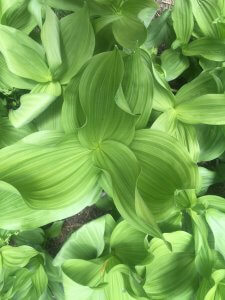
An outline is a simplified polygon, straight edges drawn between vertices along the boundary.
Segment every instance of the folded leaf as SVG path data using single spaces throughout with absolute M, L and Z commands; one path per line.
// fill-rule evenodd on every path
M 63 66 L 59 71 L 60 81 L 63 83 L 68 83 L 71 78 L 76 75 L 83 65 L 92 57 L 94 50 L 95 45 L 95 41 L 93 29 L 89 19 L 89 17 L 87 5 L 84 5 L 84 7 L 76 12 L 65 17 L 60 20 L 60 27 L 62 39 L 62 49 L 61 47 Z
M 6 61 L 8 67 L 10 71 L 19 76 L 23 77 L 39 82 L 47 82 L 51 80 L 51 74 L 45 62 L 44 57 L 44 52 L 41 46 L 36 42 L 22 32 L 13 28 L 4 25 L 0 25 L 0 35 L 1 33 L 0 49 Z
M 79 137 L 82 143 L 91 147 L 97 147 L 98 144 L 105 140 L 110 139 L 121 141 L 126 144 L 130 143 L 133 137 L 136 117 L 132 115 L 121 91 L 118 91 L 123 78 L 124 70 L 123 62 L 119 50 L 115 49 L 114 51 L 102 53 L 95 56 L 91 61 L 85 70 L 82 76 L 79 88 L 81 105 L 86 116 L 86 123 L 79 131 Z
M 124 59 L 124 77 L 122 83 L 123 92 L 127 102 L 133 114 L 140 115 L 136 124 L 136 128 L 140 129 L 141 128 L 145 128 L 148 122 L 151 113 L 153 98 L 153 79 L 149 69 L 147 67 L 143 61 L 141 55 L 139 48 L 135 52 Z
M 141 172 L 138 181 L 138 189 L 147 207 L 153 214 L 158 221 L 162 221 L 168 219 L 170 215 L 176 211 L 174 200 L 174 194 L 175 190 L 192 189 L 196 187 L 198 179 L 198 173 L 196 166 L 191 159 L 186 149 L 174 138 L 163 132 L 155 130 L 140 130 L 136 132 L 134 140 L 131 145 L 131 148 L 136 156 L 141 167 Z
M 60 34 L 59 21 L 57 17 L 53 11 L 48 7 L 46 9 L 46 18 L 41 31 L 41 36 L 43 45 L 45 49 L 46 54 L 49 66 L 53 74 L 59 68 L 62 63 L 60 44 Z
M 188 124 L 198 124 L 221 125 L 225 125 L 225 94 L 208 94 L 206 95 L 200 96 L 196 98 L 192 98 L 187 101 L 183 102 L 176 107 L 177 118 L 181 121 Z
M 225 199 L 219 196 L 213 195 L 206 195 L 199 198 L 198 197 L 198 201 L 202 204 L 203 204 L 206 209 L 211 208 L 213 208 L 225 213 Z
M 169 81 L 176 79 L 179 76 L 189 67 L 189 61 L 186 57 L 182 55 L 179 50 L 168 49 L 163 52 L 160 58 L 161 58 L 161 66 L 165 73 L 166 80 Z
M 194 41 L 185 46 L 183 46 L 182 51 L 185 56 L 200 56 L 209 60 L 221 62 L 225 61 L 225 53 L 224 48 L 225 50 L 225 44 L 223 40 L 212 39 L 206 38 L 203 38 L 195 40 Z
M 174 7 L 172 13 L 173 26 L 175 31 L 178 42 L 182 44 L 186 44 L 188 43 L 192 33 L 194 25 L 192 10 L 191 0 L 178 0 L 180 1 L 175 1 Z
M 36 209 L 54 209 L 63 208 L 81 201 L 87 201 L 88 197 L 98 194 L 99 189 L 97 184 L 98 176 L 98 171 L 92 167 L 92 163 L 91 152 L 81 146 L 76 136 L 68 136 L 55 132 L 42 131 L 31 135 L 19 142 L 11 146 L 4 148 L 0 151 L 0 157 L 3 162 L 1 166 L 0 175 L 0 179 L 16 187 L 28 205 Z
M 48 278 L 46 273 L 42 265 L 41 264 L 32 276 L 31 278 L 34 286 L 36 297 L 38 298 L 46 291 L 48 284 Z

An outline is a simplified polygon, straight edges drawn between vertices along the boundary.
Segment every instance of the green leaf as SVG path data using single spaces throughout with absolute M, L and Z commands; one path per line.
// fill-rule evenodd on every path
M 91 151 L 82 147 L 76 136 L 64 136 L 63 134 L 52 131 L 42 131 L 30 135 L 14 145 L 4 148 L 0 152 L 0 157 L 3 162 L 1 166 L 0 175 L 1 180 L 13 185 L 21 194 L 28 205 L 36 209 L 55 209 L 64 208 L 70 205 L 77 203 L 78 207 L 83 206 L 84 202 L 93 200 L 99 194 L 98 179 L 98 171 L 92 167 L 92 162 Z
M 19 192 L 14 188 L 10 185 L 0 180 L 0 227 L 9 230 L 24 230 L 33 229 L 61 219 L 67 218 L 79 212 L 87 206 L 92 204 L 96 196 L 97 192 L 84 199 L 80 202 L 75 202 L 68 206 L 62 209 L 50 210 L 38 210 L 30 208 L 25 202 Z
M 41 31 L 41 37 L 43 45 L 45 49 L 47 60 L 50 68 L 53 74 L 55 73 L 62 63 L 60 44 L 60 34 L 59 21 L 57 17 L 53 11 L 48 6 L 46 9 L 46 18 Z
M 64 221 L 60 220 L 62 221 L 57 221 L 51 224 L 51 226 L 45 230 L 45 233 L 47 237 L 51 239 L 51 238 L 55 238 L 59 237 L 62 231 L 63 226 L 64 222 Z
M 225 226 L 225 215 L 224 213 L 212 208 L 206 210 L 206 219 L 209 226 L 213 233 L 214 238 L 215 242 L 215 249 L 220 252 L 223 256 L 225 259 L 225 241 L 223 238 L 222 239 Z
M 206 209 L 211 208 L 213 208 L 225 213 L 225 199 L 219 196 L 213 195 L 206 195 L 199 198 L 198 199 L 199 203 L 203 204 Z
M 117 20 L 113 22 L 112 27 L 113 33 L 116 40 L 119 44 L 125 48 L 135 49 L 138 46 L 142 45 L 145 41 L 147 36 L 147 32 L 145 27 L 143 23 L 136 17 L 131 15 L 122 14 L 120 18 L 120 19 Z
M 220 92 L 217 80 L 213 73 L 204 72 L 191 81 L 183 85 L 178 91 L 175 98 L 176 99 L 176 103 L 178 104 L 182 102 L 188 101 L 193 98 L 196 98 L 203 95 L 208 94 L 215 94 L 219 92 Z
M 138 178 L 140 171 L 138 163 L 136 158 L 131 150 L 123 144 L 113 141 L 107 141 L 102 143 L 98 149 L 96 149 L 94 158 L 97 167 L 99 167 L 103 172 L 103 176 L 107 186 L 102 188 L 108 192 L 109 188 L 116 207 L 124 219 L 138 230 L 151 235 L 161 237 L 161 233 L 153 218 L 151 211 L 141 210 L 141 206 L 142 200 L 136 188 Z
M 141 172 L 138 181 L 138 189 L 145 203 L 148 210 L 152 212 L 157 221 L 162 221 L 168 219 L 177 210 L 174 201 L 174 194 L 176 190 L 193 189 L 196 187 L 198 179 L 198 171 L 196 166 L 191 159 L 187 151 L 176 139 L 165 133 L 155 130 L 140 130 L 136 132 L 134 140 L 131 145 L 131 148 L 136 156 L 141 168 Z
M 28 246 L 21 246 L 17 247 L 7 246 L 3 246 L 0 250 L 0 255 L 2 256 L 3 266 L 6 267 L 10 268 L 17 267 L 23 267 L 27 265 L 31 258 L 39 254 L 38 253 L 35 249 L 34 249 Z
M 70 259 L 81 259 L 88 260 L 97 258 L 101 255 L 105 247 L 105 243 L 104 238 L 107 231 L 111 232 L 115 226 L 115 222 L 110 215 L 106 215 L 90 222 L 86 224 L 79 229 L 71 235 L 69 239 L 65 242 L 63 246 L 55 258 L 53 264 L 57 266 L 61 265 L 66 261 Z
M 182 51 L 185 56 L 200 56 L 209 60 L 221 62 L 225 61 L 225 53 L 224 48 L 225 50 L 225 44 L 223 40 L 212 39 L 208 38 L 201 38 L 196 40 L 195 40 L 187 45 L 182 47 Z
M 79 88 L 81 105 L 86 116 L 86 124 L 80 129 L 78 134 L 82 144 L 96 148 L 98 144 L 105 140 L 110 139 L 121 141 L 126 144 L 130 143 L 133 137 L 136 118 L 129 112 L 129 108 L 121 90 L 118 91 L 123 78 L 124 70 L 123 62 L 119 50 L 115 49 L 114 51 L 102 53 L 95 56 L 91 61 L 85 70 L 82 76 Z
M 48 282 L 48 278 L 46 273 L 42 265 L 41 264 L 32 276 L 31 279 L 34 286 L 35 292 L 37 299 L 44 293 L 47 288 Z
M 61 70 L 59 70 L 60 81 L 64 84 L 69 82 L 71 78 L 75 76 L 81 68 L 92 56 L 94 51 L 95 43 L 95 39 L 93 29 L 89 19 L 88 9 L 85 4 L 84 7 L 76 12 L 65 17 L 60 20 L 60 28 L 62 39 L 62 49 L 61 47 L 62 54 L 62 58 L 63 64 Z
M 175 1 L 174 7 L 172 13 L 173 26 L 175 31 L 178 42 L 182 44 L 187 44 L 189 41 L 192 34 L 194 23 L 193 17 L 192 10 L 191 0 L 178 0 L 180 1 Z
M 217 18 L 221 16 L 221 9 L 218 4 L 218 1 L 210 0 L 191 0 L 193 14 L 198 25 L 203 34 L 208 37 L 215 38 L 223 39 L 225 37 L 223 28 L 222 28 L 215 22 L 214 22 Z
M 130 224 L 125 221 L 120 222 L 113 231 L 111 236 L 110 243 L 111 249 L 113 254 L 123 263 L 129 265 L 137 265 L 141 263 L 148 255 L 147 249 L 145 247 L 145 237 L 146 235 L 142 232 L 138 231 L 133 227 L 129 225 Z
M 208 94 L 206 95 L 200 96 L 196 98 L 192 98 L 187 101 L 183 102 L 176 107 L 177 118 L 181 121 L 188 124 L 198 124 L 221 125 L 225 125 L 225 94 Z
M 197 274 L 194 263 L 194 258 L 192 254 L 183 252 L 179 253 L 169 253 L 165 255 L 161 255 L 154 258 L 154 260 L 150 264 L 146 266 L 146 279 L 145 283 L 144 288 L 149 297 L 153 297 L 153 299 L 162 299 L 167 298 L 176 300 L 181 299 L 193 299 L 195 290 L 197 286 L 198 280 Z
M 74 0 L 46 0 L 47 4 L 52 7 L 63 10 L 74 11 L 75 11 L 83 4 L 83 0 L 76 0 L 74 3 Z
M 145 64 L 142 59 L 141 54 L 138 48 L 134 53 L 128 56 L 124 60 L 124 77 L 122 83 L 123 92 L 127 102 L 133 114 L 140 115 L 137 121 L 136 126 L 137 129 L 145 128 L 148 122 L 151 113 L 153 98 L 153 79 L 150 71 Z
M 200 126 L 196 126 L 196 128 L 197 136 L 200 148 L 200 152 L 199 161 L 209 161 L 218 158 L 225 151 L 225 147 L 224 130 L 223 126 L 219 126 L 198 125 Z
M 167 81 L 170 81 L 175 79 L 183 73 L 189 66 L 189 60 L 185 57 L 182 54 L 179 50 L 167 49 L 169 50 L 165 50 L 160 57 L 161 59 L 161 66 L 165 73 L 165 77 Z
M 217 271 L 213 272 L 212 277 L 214 281 L 215 284 L 214 285 L 208 292 L 204 299 L 207 300 L 217 299 L 222 300 L 223 298 L 224 292 L 225 292 L 224 288 L 225 270 L 223 269 L 219 269 L 221 270 L 215 270 Z
M 153 124 L 151 128 L 165 132 L 176 138 L 188 151 L 193 161 L 197 162 L 199 157 L 199 145 L 195 128 L 194 126 L 183 123 L 178 120 L 176 116 L 176 112 L 174 109 L 170 109 L 159 116 Z
M 8 67 L 10 71 L 19 76 L 23 77 L 39 82 L 47 82 L 51 80 L 51 74 L 45 62 L 44 57 L 44 52 L 41 46 L 36 42 L 22 32 L 13 28 L 4 25 L 0 25 L 0 35 L 1 33 L 0 49 L 6 61 Z

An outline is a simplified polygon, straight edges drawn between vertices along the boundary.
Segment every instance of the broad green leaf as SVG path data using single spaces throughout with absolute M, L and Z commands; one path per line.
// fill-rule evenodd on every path
M 200 56 L 209 60 L 221 62 L 225 61 L 225 53 L 224 48 L 225 50 L 225 44 L 223 40 L 205 38 L 201 38 L 193 41 L 187 45 L 182 47 L 182 51 L 185 56 Z
M 199 203 L 203 204 L 206 209 L 211 208 L 213 208 L 225 213 L 225 199 L 219 196 L 213 195 L 206 195 L 199 198 L 198 199 Z
M 188 124 L 198 124 L 221 125 L 225 125 L 225 94 L 206 94 L 195 98 L 191 98 L 190 100 L 180 103 L 175 109 L 177 114 L 177 118 L 181 121 Z
M 176 112 L 174 109 L 170 109 L 159 116 L 153 124 L 151 128 L 153 129 L 162 131 L 168 133 L 172 136 L 176 138 L 188 151 L 192 159 L 196 162 L 198 161 L 199 153 L 199 145 L 195 128 L 194 126 L 183 123 L 178 120 L 176 116 Z
M 200 152 L 199 161 L 209 161 L 218 158 L 225 150 L 225 141 L 224 130 L 223 126 L 219 126 L 198 125 L 200 126 L 196 126 L 196 128 L 197 136 L 200 148 Z
M 63 246 L 55 258 L 53 263 L 58 266 L 62 265 L 66 260 L 71 259 L 81 259 L 88 260 L 97 258 L 101 255 L 104 249 L 105 245 L 104 237 L 107 229 L 110 228 L 110 233 L 115 225 L 114 219 L 110 215 L 106 215 L 90 222 L 86 224 L 79 229 L 71 235 L 69 239 L 65 242 Z
M 95 39 L 93 29 L 89 19 L 89 17 L 87 5 L 84 5 L 84 7 L 78 11 L 65 17 L 60 20 L 60 28 L 62 39 L 62 46 L 61 51 L 63 64 L 61 70 L 62 74 L 59 74 L 61 83 L 68 83 L 72 77 L 74 77 L 85 63 L 92 57 L 94 51 L 95 43 Z
M 71 79 L 70 83 L 67 86 L 64 92 L 64 100 L 62 108 L 62 122 L 64 130 L 67 133 L 73 133 L 84 124 L 85 124 L 85 116 L 80 103 L 79 93 L 79 89 L 80 79 L 81 77 L 79 73 L 78 75 Z
M 130 224 L 125 221 L 120 222 L 113 231 L 111 236 L 110 243 L 112 254 L 116 256 L 123 263 L 129 265 L 136 265 L 141 264 L 144 259 L 149 255 L 145 246 L 145 234 L 137 230 L 133 227 L 129 225 Z
M 0 148 L 2 148 L 13 144 L 19 140 L 32 133 L 36 130 L 35 129 L 33 126 L 25 126 L 19 129 L 14 128 L 10 123 L 7 117 L 1 117 L 0 115 Z
M 167 49 L 169 50 L 165 50 L 160 57 L 161 59 L 161 66 L 165 73 L 165 77 L 167 81 L 170 81 L 175 79 L 183 73 L 189 66 L 189 61 L 187 57 L 183 56 L 181 52 L 179 50 Z
M 2 84 L 6 86 L 8 89 L 15 88 L 23 89 L 27 89 L 31 90 L 36 84 L 36 83 L 32 81 L 16 75 L 9 70 L 6 63 L 4 58 L 2 54 L 0 54 L 0 71 L 1 69 L 0 76 L 0 88 Z
M 131 148 L 136 156 L 141 168 L 141 172 L 138 181 L 138 189 L 147 207 L 153 214 L 158 221 L 162 221 L 167 219 L 177 210 L 174 201 L 174 193 L 176 190 L 191 189 L 195 188 L 197 184 L 198 178 L 197 168 L 191 159 L 186 149 L 174 138 L 163 132 L 147 129 L 149 130 L 140 130 L 136 132 L 134 140 L 131 145 Z
M 2 256 L 3 264 L 4 267 L 12 268 L 13 267 L 23 267 L 27 265 L 31 258 L 39 254 L 38 253 L 35 249 L 34 249 L 28 246 L 21 246 L 17 247 L 7 246 L 3 246 L 0 250 L 0 255 Z
M 10 110 L 9 115 L 9 119 L 15 128 L 19 128 L 31 122 L 48 108 L 56 99 L 60 95 L 61 91 L 61 85 L 57 82 L 52 82 L 45 84 L 40 84 L 35 86 L 30 93 L 23 95 L 20 99 L 20 107 L 15 110 Z
M 192 8 L 193 13 L 196 21 L 200 29 L 205 36 L 213 38 L 219 38 L 223 39 L 225 35 L 223 28 L 220 28 L 220 26 L 214 22 L 217 18 L 221 16 L 221 10 L 218 4 L 218 1 L 210 0 L 191 0 Z
M 133 137 L 136 118 L 129 112 L 129 108 L 123 94 L 119 88 L 123 78 L 124 70 L 123 62 L 119 50 L 115 49 L 114 51 L 102 53 L 95 56 L 91 61 L 85 70 L 82 76 L 79 88 L 79 92 L 81 105 L 86 116 L 86 123 L 79 131 L 78 135 L 82 143 L 89 147 L 96 148 L 98 144 L 105 140 L 110 139 L 121 141 L 126 144 L 130 143 Z
M 82 6 L 83 2 L 83 0 L 75 0 L 77 1 L 71 0 L 46 0 L 46 3 L 50 6 L 58 9 L 71 11 L 75 11 Z
M 123 92 L 127 102 L 133 114 L 140 115 L 137 121 L 136 126 L 137 129 L 145 128 L 148 122 L 151 113 L 153 98 L 153 79 L 150 71 L 145 64 L 142 59 L 141 54 L 138 48 L 134 53 L 128 56 L 124 60 L 124 77 L 122 83 Z
M 19 76 L 23 77 L 39 82 L 47 82 L 51 80 L 51 74 L 45 62 L 44 57 L 44 52 L 41 46 L 36 42 L 22 32 L 13 28 L 4 25 L 0 25 L 0 35 L 1 33 L 0 49 L 6 61 L 8 67 L 10 71 Z
M 175 98 L 177 104 L 181 103 L 182 102 L 188 101 L 194 98 L 207 94 L 215 94 L 223 91 L 220 91 L 216 78 L 213 74 L 206 72 L 201 73 L 201 74 L 191 81 L 183 85 L 178 91 Z
M 180 1 L 175 1 L 174 7 L 172 11 L 172 15 L 173 25 L 176 35 L 177 39 L 178 42 L 182 44 L 187 44 L 189 41 L 193 31 L 194 23 L 193 17 L 192 10 L 191 0 L 178 0 Z
M 214 171 L 208 170 L 208 169 L 203 167 L 199 167 L 199 184 L 196 189 L 197 190 L 197 194 L 202 195 L 204 195 L 207 191 L 209 187 L 210 186 L 216 183 L 220 182 L 220 180 L 218 180 L 218 176 L 216 172 Z
M 195 262 L 196 268 L 203 278 L 204 277 L 209 278 L 212 272 L 213 265 L 214 263 L 212 250 L 210 249 L 208 241 L 208 230 L 206 222 L 204 220 L 201 215 L 199 215 L 194 211 L 190 210 L 190 215 L 192 219 L 195 243 Z
M 46 273 L 42 265 L 41 264 L 32 276 L 31 279 L 34 286 L 35 292 L 37 299 L 44 293 L 47 288 L 48 282 L 48 278 Z
M 0 159 L 4 162 L 1 164 L 0 177 L 1 180 L 13 185 L 21 194 L 28 205 L 36 209 L 56 209 L 63 208 L 76 203 L 82 205 L 82 201 L 86 202 L 95 195 L 98 195 L 99 189 L 97 182 L 98 180 L 98 171 L 92 167 L 92 162 L 91 151 L 82 147 L 75 135 L 71 136 L 65 136 L 57 132 L 41 131 L 30 135 L 14 145 L 4 148 L 0 152 Z
M 59 21 L 57 17 L 53 11 L 48 6 L 46 9 L 46 18 L 41 31 L 41 36 L 43 45 L 45 49 L 47 60 L 50 68 L 53 74 L 54 74 L 57 69 L 59 68 L 62 63 L 60 44 L 60 34 Z
M 194 258 L 193 254 L 182 252 L 180 253 L 170 253 L 156 257 L 154 259 L 150 264 L 146 266 L 146 279 L 145 283 L 144 288 L 149 297 L 151 297 L 154 299 L 167 299 L 165 298 L 176 300 L 181 299 L 193 299 L 194 293 L 198 282 L 198 278 L 194 263 Z
M 145 41 L 147 36 L 147 32 L 145 27 L 143 23 L 136 17 L 131 15 L 123 14 L 122 12 L 121 18 L 112 23 L 112 28 L 114 36 L 116 40 L 122 47 L 127 48 L 134 49 L 138 46 L 142 45 Z
M 219 269 L 221 270 L 215 270 L 217 271 L 213 272 L 212 277 L 214 281 L 215 284 L 214 285 L 208 292 L 204 299 L 205 300 L 211 300 L 215 299 L 222 300 L 224 295 L 225 290 L 224 286 L 225 278 L 225 270 L 223 269 Z
M 151 235 L 161 237 L 161 233 L 153 218 L 151 211 L 146 211 L 145 206 L 142 212 L 143 201 L 136 188 L 138 178 L 140 171 L 138 163 L 136 158 L 132 151 L 127 147 L 124 144 L 113 141 L 106 141 L 100 145 L 98 149 L 95 150 L 94 157 L 96 166 L 100 168 L 103 172 L 104 179 L 107 185 L 105 189 L 105 184 L 103 187 L 106 191 L 110 190 L 110 195 L 113 198 L 115 205 L 123 218 L 138 230 Z
M 220 252 L 223 256 L 225 259 L 225 241 L 223 238 L 222 239 L 225 226 L 225 214 L 216 209 L 210 208 L 206 210 L 206 219 L 209 226 L 213 233 L 214 238 L 215 242 L 215 249 Z
M 144 45 L 147 49 L 151 49 L 151 48 L 160 46 L 162 43 L 163 42 L 167 41 L 170 35 L 170 31 L 168 23 L 168 20 L 171 14 L 171 12 L 172 11 L 168 10 L 164 12 L 163 12 L 160 17 L 154 18 L 150 24 L 147 29 L 147 38 L 144 44 Z

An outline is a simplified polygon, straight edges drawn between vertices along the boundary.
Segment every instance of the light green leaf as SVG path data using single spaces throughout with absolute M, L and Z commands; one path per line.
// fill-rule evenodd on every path
M 204 299 L 205 300 L 211 300 L 215 299 L 222 300 L 224 295 L 225 289 L 224 290 L 225 274 L 225 270 L 223 269 L 219 269 L 221 270 L 216 270 L 212 275 L 212 277 L 215 283 L 214 285 L 208 292 Z
M 178 91 L 175 98 L 177 104 L 181 103 L 182 102 L 188 101 L 194 98 L 207 94 L 215 94 L 221 92 L 219 86 L 218 87 L 218 82 L 216 78 L 213 73 L 204 72 L 191 81 L 183 85 Z
M 86 224 L 79 229 L 71 235 L 69 239 L 65 242 L 63 246 L 55 258 L 53 263 L 58 266 L 62 265 L 66 260 L 71 259 L 82 259 L 87 260 L 94 259 L 100 256 L 104 250 L 105 244 L 104 237 L 106 233 L 106 230 L 112 231 L 115 226 L 115 222 L 110 215 L 106 215 L 90 222 Z
M 195 290 L 198 282 L 198 278 L 194 263 L 194 259 L 193 255 L 189 253 L 182 252 L 180 253 L 170 253 L 156 257 L 146 268 L 146 279 L 145 283 L 144 288 L 149 297 L 151 297 L 154 299 L 162 299 L 166 298 L 176 300 L 181 299 L 193 299 Z
M 46 273 L 42 265 L 40 263 L 40 265 L 33 275 L 32 275 L 31 279 L 34 286 L 34 287 L 36 294 L 37 299 L 44 293 L 47 288 L 48 282 L 48 278 Z
M 192 10 L 196 21 L 200 29 L 204 35 L 205 36 L 213 38 L 219 38 L 223 39 L 225 36 L 223 28 L 220 28 L 220 26 L 214 22 L 217 18 L 221 16 L 221 9 L 218 4 L 218 1 L 210 0 L 191 0 L 192 6 Z
M 220 237 L 223 237 L 225 225 L 225 215 L 224 213 L 212 208 L 206 210 L 206 219 L 209 226 L 213 233 L 214 238 L 215 242 L 215 249 L 220 252 L 223 256 L 225 259 L 225 240 L 222 238 Z
M 138 48 L 134 53 L 128 56 L 124 60 L 124 77 L 122 83 L 123 92 L 127 102 L 133 114 L 140 115 L 137 121 L 136 126 L 137 129 L 145 128 L 148 122 L 151 113 L 153 98 L 153 79 L 150 71 L 145 64 L 142 59 L 141 54 Z
M 225 94 L 208 94 L 206 95 L 200 96 L 196 98 L 192 98 L 187 101 L 180 103 L 175 109 L 177 113 L 177 118 L 181 121 L 188 124 L 198 124 L 221 125 L 225 125 Z
M 191 0 L 178 0 L 180 1 L 175 1 L 173 10 L 172 11 L 172 15 L 173 25 L 176 35 L 178 41 L 182 44 L 187 44 L 189 41 L 193 30 L 194 24 L 192 9 Z
M 63 10 L 74 11 L 75 11 L 82 6 L 83 2 L 83 0 L 75 0 L 77 1 L 71 0 L 46 0 L 47 4 L 52 7 Z
M 167 81 L 170 81 L 175 79 L 183 73 L 189 66 L 189 60 L 184 56 L 182 54 L 179 50 L 167 49 L 169 50 L 165 50 L 160 57 L 161 59 L 161 66 L 165 73 L 165 77 Z
M 51 224 L 51 226 L 45 230 L 45 233 L 48 239 L 49 237 L 50 239 L 59 237 L 62 231 L 64 222 L 63 220 L 59 220 L 61 221 L 57 221 Z
M 54 74 L 57 69 L 59 68 L 62 63 L 60 44 L 60 34 L 59 21 L 57 17 L 53 11 L 48 6 L 46 9 L 46 18 L 41 31 L 41 37 L 43 45 L 45 49 L 46 54 L 48 63 L 51 70 L 53 74 Z
M 196 131 L 194 126 L 183 123 L 178 120 L 176 116 L 176 112 L 174 109 L 170 109 L 159 116 L 153 124 L 151 128 L 153 129 L 162 131 L 167 133 L 176 138 L 188 151 L 192 159 L 196 162 L 198 161 L 199 153 L 199 146 Z
M 114 36 L 116 40 L 119 44 L 125 48 L 135 49 L 136 47 L 141 45 L 144 43 L 147 36 L 147 32 L 145 27 L 143 23 L 136 17 L 131 15 L 122 14 L 119 20 L 117 20 L 112 24 L 112 28 Z
M 10 110 L 9 115 L 9 119 L 15 128 L 19 128 L 29 123 L 38 116 L 46 110 L 61 93 L 61 85 L 57 82 L 52 82 L 45 84 L 40 84 L 36 86 L 32 89 L 31 93 L 25 94 L 20 98 L 20 107 L 16 110 Z
M 203 204 L 206 209 L 211 208 L 213 208 L 225 213 L 225 199 L 219 196 L 213 195 L 206 195 L 199 198 L 198 199 L 199 203 Z
M 0 179 L 13 185 L 21 194 L 28 205 L 36 209 L 56 209 L 63 208 L 76 203 L 82 206 L 83 202 L 90 201 L 99 193 L 98 180 L 98 171 L 92 167 L 92 162 L 91 151 L 81 146 L 76 136 L 65 136 L 57 132 L 41 131 L 30 135 L 14 145 L 4 148 L 0 152 L 0 158 L 2 161 L 0 173 Z
M 141 264 L 144 259 L 149 255 L 146 249 L 144 241 L 146 235 L 144 233 L 137 230 L 133 227 L 129 225 L 130 224 L 125 221 L 120 222 L 113 231 L 111 236 L 110 243 L 112 254 L 116 256 L 123 263 L 129 265 L 136 265 Z
M 23 267 L 27 265 L 31 258 L 39 254 L 38 253 L 35 249 L 34 249 L 28 246 L 21 246 L 17 247 L 7 246 L 3 246 L 0 250 L 0 255 L 2 256 L 3 264 L 4 267 L 12 268 L 15 267 Z
M 123 94 L 119 88 L 122 81 L 124 70 L 123 62 L 119 50 L 115 49 L 114 51 L 102 53 L 95 56 L 91 61 L 85 70 L 82 76 L 79 89 L 81 105 L 84 111 L 87 120 L 85 125 L 79 129 L 79 137 L 83 144 L 89 147 L 96 148 L 98 144 L 105 140 L 110 139 L 121 141 L 126 144 L 130 143 L 133 137 L 136 117 L 129 113 L 129 108 Z
M 196 126 L 196 128 L 197 136 L 200 148 L 200 154 L 199 161 L 209 161 L 218 158 L 225 150 L 225 141 L 224 130 L 223 126 L 219 126 L 198 125 L 200 126 Z
M 95 152 L 95 157 L 96 166 L 103 170 L 103 174 L 106 185 L 106 190 L 104 184 L 103 188 L 108 192 L 110 188 L 110 193 L 118 210 L 123 218 L 138 230 L 151 235 L 161 237 L 161 233 L 153 218 L 151 211 L 141 210 L 141 206 L 142 200 L 136 188 L 138 178 L 140 171 L 138 163 L 136 158 L 131 150 L 123 144 L 113 141 L 106 141 L 100 145 L 100 146 Z M 148 219 L 145 218 L 147 214 Z
M 51 75 L 49 70 L 45 62 L 44 57 L 44 52 L 41 46 L 36 42 L 22 32 L 13 28 L 4 25 L 0 25 L 0 35 L 1 33 L 0 49 L 6 61 L 8 67 L 10 71 L 19 76 L 23 77 L 39 82 L 47 82 L 51 80 Z
M 221 62 L 225 61 L 225 53 L 224 48 L 225 50 L 225 44 L 223 40 L 212 39 L 206 38 L 202 38 L 195 40 L 190 43 L 187 45 L 182 47 L 182 51 L 185 56 L 200 56 L 209 60 Z
M 192 189 L 196 187 L 198 180 L 198 171 L 196 166 L 191 159 L 187 151 L 176 139 L 165 133 L 155 130 L 140 130 L 136 132 L 134 140 L 131 145 L 131 148 L 136 156 L 141 168 L 141 173 L 138 180 L 138 189 L 146 205 L 158 221 L 162 221 L 168 219 L 177 210 L 174 201 L 174 194 L 175 190 Z
M 76 75 L 81 68 L 92 56 L 94 51 L 95 43 L 95 39 L 93 29 L 89 19 L 89 17 L 87 5 L 84 5 L 84 7 L 76 12 L 65 17 L 60 20 L 60 27 L 62 39 L 62 49 L 61 47 L 63 65 L 61 70 L 62 74 L 59 74 L 61 83 L 68 83 L 70 79 Z
M 7 117 L 1 117 L 0 115 L 0 148 L 2 148 L 13 144 L 24 137 L 34 132 L 35 130 L 36 129 L 32 126 L 25 126 L 19 129 L 14 128 L 10 123 Z

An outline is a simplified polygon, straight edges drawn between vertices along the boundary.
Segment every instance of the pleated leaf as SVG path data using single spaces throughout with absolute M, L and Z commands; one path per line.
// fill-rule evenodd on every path
M 133 137 L 136 118 L 129 112 L 129 108 L 122 92 L 118 91 L 123 78 L 124 70 L 123 62 L 119 50 L 115 49 L 114 51 L 102 53 L 95 56 L 91 61 L 85 70 L 82 76 L 79 88 L 80 102 L 86 116 L 86 124 L 79 131 L 79 138 L 81 139 L 82 143 L 91 147 L 95 147 L 102 141 L 109 139 L 120 141 L 126 144 L 130 143 Z M 122 106 L 123 109 L 119 108 Z
M 94 192 L 80 202 L 75 202 L 68 206 L 62 209 L 51 210 L 33 209 L 27 205 L 22 197 L 18 191 L 13 187 L 5 182 L 1 181 L 0 184 L 0 228 L 8 230 L 28 230 L 43 226 L 52 222 L 66 218 L 78 213 L 87 206 L 93 203 L 97 197 L 99 192 L 97 188 L 92 191 Z
M 165 133 L 155 130 L 140 130 L 136 132 L 134 140 L 131 145 L 131 147 L 138 161 L 141 168 L 141 172 L 138 181 L 138 189 L 147 207 L 154 215 L 156 219 L 162 221 L 168 219 L 170 215 L 176 211 L 174 204 L 174 193 L 176 190 L 191 189 L 195 188 L 198 180 L 197 168 L 191 159 L 187 151 L 176 139 Z
M 140 115 L 136 124 L 137 129 L 145 128 L 148 122 L 151 112 L 153 100 L 153 79 L 150 71 L 142 60 L 141 54 L 139 50 L 136 50 L 133 54 L 124 59 L 124 77 L 122 83 L 123 92 L 127 102 L 133 114 Z
M 55 132 L 41 131 L 41 132 L 33 134 L 25 138 L 21 141 L 11 146 L 4 148 L 0 151 L 0 157 L 2 161 L 0 173 L 0 179 L 16 187 L 28 205 L 36 209 L 54 209 L 63 208 L 81 201 L 85 201 L 98 190 L 98 171 L 92 167 L 92 163 L 91 154 L 89 150 L 82 147 L 79 142 L 76 136 L 68 136 Z
M 203 204 L 206 209 L 211 208 L 213 208 L 225 213 L 225 199 L 219 196 L 213 195 L 206 195 L 199 198 L 198 197 L 198 201 L 202 204 Z
M 195 98 L 193 98 L 187 101 L 183 102 L 176 107 L 177 118 L 181 121 L 188 124 L 198 124 L 221 125 L 225 125 L 225 94 L 208 94 Z
M 45 62 L 44 57 L 44 52 L 41 46 L 24 33 L 18 30 L 4 25 L 0 25 L 0 32 L 1 36 L 0 49 L 6 61 L 8 67 L 10 71 L 19 76 L 23 77 L 39 82 L 47 82 L 51 80 L 51 74 Z
M 174 7 L 172 13 L 173 26 L 175 31 L 178 42 L 182 44 L 187 44 L 189 41 L 192 34 L 193 29 L 194 25 L 194 21 L 193 17 L 192 10 L 191 0 L 178 0 L 180 1 L 175 1 Z
M 201 39 L 197 39 L 185 46 L 183 46 L 182 51 L 185 56 L 199 56 L 209 60 L 220 62 L 221 62 L 225 61 L 225 53 L 224 48 L 225 50 L 225 44 L 223 40 L 206 38 L 199 38 Z
M 59 71 L 60 81 L 63 83 L 68 83 L 71 78 L 76 75 L 83 65 L 85 63 L 92 57 L 94 51 L 95 43 L 95 39 L 93 29 L 89 19 L 88 9 L 85 4 L 84 7 L 76 12 L 69 15 L 65 17 L 60 20 L 60 30 L 62 38 L 62 56 L 63 66 Z
M 46 273 L 42 265 L 40 263 L 40 265 L 33 275 L 32 275 L 31 279 L 33 284 L 36 296 L 38 298 L 46 291 L 48 284 L 48 278 Z

